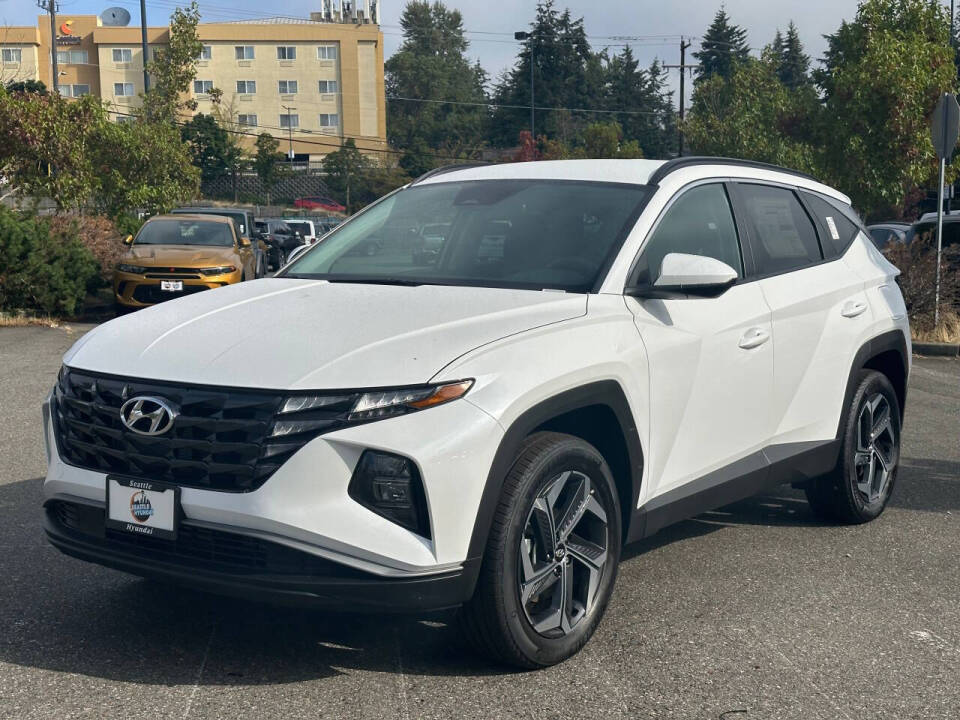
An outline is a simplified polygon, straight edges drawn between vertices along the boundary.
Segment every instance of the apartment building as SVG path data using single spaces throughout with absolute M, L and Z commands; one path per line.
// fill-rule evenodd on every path
M 190 96 L 197 101 L 196 113 L 214 112 L 213 89 L 220 90 L 219 114 L 239 132 L 245 144 L 252 145 L 259 133 L 268 132 L 280 141 L 283 153 L 291 149 L 298 160 L 316 160 L 339 147 L 346 138 L 353 138 L 359 148 L 372 152 L 386 148 L 383 43 L 375 2 L 358 0 L 364 10 L 352 11 L 346 0 L 323 0 L 323 9 L 307 19 L 273 18 L 251 21 L 200 23 L 197 35 L 203 43 Z M 49 15 L 39 16 L 37 27 L 0 29 L 0 55 L 3 59 L 0 78 L 39 79 L 52 88 L 50 49 L 55 46 L 58 59 L 58 89 L 64 96 L 98 95 L 108 106 L 115 120 L 122 121 L 142 103 L 144 61 L 139 27 L 106 26 L 98 15 L 57 16 L 57 32 L 51 43 Z M 147 27 L 148 57 L 169 42 L 168 27 Z

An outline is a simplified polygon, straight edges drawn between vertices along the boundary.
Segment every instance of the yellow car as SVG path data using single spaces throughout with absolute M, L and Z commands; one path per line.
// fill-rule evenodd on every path
M 113 282 L 114 297 L 118 311 L 140 308 L 185 295 L 255 278 L 255 256 L 249 239 L 238 236 L 232 220 L 220 216 L 179 214 L 158 216 L 146 221 L 135 238 L 128 236 L 124 241 L 129 247 L 116 266 Z

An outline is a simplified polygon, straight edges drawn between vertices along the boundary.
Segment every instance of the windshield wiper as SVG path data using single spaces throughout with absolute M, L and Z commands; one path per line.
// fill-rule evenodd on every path
M 440 283 L 432 283 L 427 281 L 396 277 L 367 277 L 363 276 L 351 277 L 338 276 L 334 277 L 327 276 L 321 273 L 314 274 L 304 273 L 300 274 L 292 273 L 287 273 L 275 277 L 295 279 L 324 280 L 331 283 L 356 284 L 371 284 L 405 286 L 414 287 L 424 285 L 431 285 Z

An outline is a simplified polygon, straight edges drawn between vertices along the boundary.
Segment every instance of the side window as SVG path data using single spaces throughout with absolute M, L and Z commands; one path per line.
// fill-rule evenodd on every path
M 870 230 L 870 235 L 873 242 L 877 249 L 882 250 L 884 249 L 894 236 L 893 232 L 891 230 L 882 228 L 875 228 Z
M 723 185 L 719 183 L 699 186 L 682 193 L 668 209 L 646 242 L 636 270 L 636 285 L 652 285 L 659 275 L 663 257 L 670 253 L 682 253 L 707 256 L 720 260 L 736 270 L 739 277 L 743 277 L 743 268 L 737 232 L 729 200 Z
M 821 225 L 821 235 L 824 239 L 823 250 L 826 257 L 836 257 L 845 252 L 847 248 L 859 231 L 858 227 L 853 222 L 830 203 L 818 195 L 804 192 L 803 196 L 817 219 Z M 884 241 L 879 247 L 884 246 L 891 236 L 891 231 L 883 228 Z
M 794 270 L 820 261 L 822 257 L 815 226 L 793 191 L 785 188 L 751 184 L 741 184 L 739 188 L 743 198 L 748 218 L 752 223 L 754 231 L 751 244 L 758 275 L 764 275 Z

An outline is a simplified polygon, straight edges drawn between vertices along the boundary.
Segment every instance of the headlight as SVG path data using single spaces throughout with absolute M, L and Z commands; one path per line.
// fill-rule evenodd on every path
M 278 416 L 288 416 L 274 422 L 270 435 L 275 438 L 310 433 L 326 432 L 353 424 L 397 416 L 439 405 L 463 397 L 470 389 L 474 381 L 467 380 L 446 384 L 353 393 L 302 395 L 288 397 L 279 409 Z
M 116 267 L 117 270 L 121 272 L 136 274 L 142 274 L 146 271 L 146 267 L 120 263 Z
M 209 276 L 228 274 L 235 272 L 237 268 L 234 266 L 231 265 L 227 266 L 223 266 L 202 268 L 198 269 L 201 274 Z

